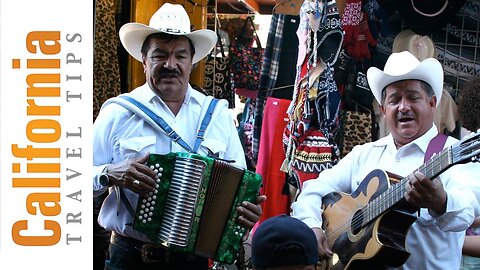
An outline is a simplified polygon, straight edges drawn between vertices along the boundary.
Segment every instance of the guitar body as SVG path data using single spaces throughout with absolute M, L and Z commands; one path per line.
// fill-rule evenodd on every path
M 351 194 L 339 192 L 332 192 L 323 197 L 323 225 L 329 246 L 333 252 L 337 254 L 345 269 L 383 269 L 387 266 L 397 267 L 403 264 L 409 256 L 405 246 L 406 235 L 412 223 L 417 219 L 416 214 L 399 208 L 389 209 L 373 220 L 363 225 L 362 224 L 367 214 L 363 212 L 365 206 L 384 192 L 390 187 L 389 178 L 386 172 L 379 170 L 375 170 L 368 174 L 356 190 Z

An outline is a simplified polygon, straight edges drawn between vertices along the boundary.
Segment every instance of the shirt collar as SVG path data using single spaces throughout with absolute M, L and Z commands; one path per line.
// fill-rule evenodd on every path
M 417 145 L 424 152 L 426 152 L 426 150 L 431 139 L 432 139 L 438 134 L 438 130 L 435 124 L 433 124 L 433 125 L 425 134 L 406 145 L 402 146 L 403 147 L 413 144 Z M 385 146 L 392 147 L 393 149 L 397 149 L 394 142 L 391 133 L 389 135 L 382 138 L 374 142 L 375 147 L 376 146 Z
M 411 143 L 415 143 L 419 148 L 421 148 L 424 153 L 425 153 L 430 142 L 438 133 L 438 130 L 434 123 L 432 127 L 432 128 L 428 130 L 425 134 L 418 138 L 414 141 Z
M 144 88 L 144 91 L 141 91 L 139 97 L 140 101 L 148 103 L 152 103 L 157 102 L 164 103 L 153 90 L 149 87 L 148 83 L 146 83 L 140 87 Z M 186 96 L 183 103 L 187 104 L 191 102 L 195 102 L 202 105 L 204 98 L 205 100 L 205 96 L 201 93 L 192 88 L 190 84 L 188 84 L 188 88 L 186 94 Z

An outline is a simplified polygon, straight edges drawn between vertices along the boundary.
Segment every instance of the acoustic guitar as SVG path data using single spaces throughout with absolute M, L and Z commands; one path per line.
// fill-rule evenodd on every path
M 333 252 L 337 254 L 344 269 L 383 269 L 387 266 L 392 267 L 397 267 L 402 265 L 410 255 L 405 245 L 406 235 L 411 225 L 417 218 L 416 212 L 418 208 L 408 204 L 404 198 L 406 177 L 402 178 L 381 170 L 373 170 L 364 179 L 353 193 L 332 192 L 323 197 L 323 225 L 329 246 Z M 479 161 L 480 151 L 480 131 L 476 132 L 453 145 L 446 148 L 417 169 L 429 178 L 433 179 L 455 164 Z M 390 180 L 397 180 L 397 184 L 390 185 Z

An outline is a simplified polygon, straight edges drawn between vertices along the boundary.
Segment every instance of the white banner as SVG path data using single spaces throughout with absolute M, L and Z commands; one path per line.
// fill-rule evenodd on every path
M 91 141 L 92 111 L 93 25 L 94 3 L 90 1 L 50 0 L 1 0 L 0 5 L 0 203 L 0 269 L 92 269 L 92 145 Z

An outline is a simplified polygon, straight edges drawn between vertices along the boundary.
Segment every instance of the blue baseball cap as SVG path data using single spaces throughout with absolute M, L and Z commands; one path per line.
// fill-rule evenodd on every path
M 268 219 L 261 223 L 253 235 L 252 244 L 252 264 L 256 267 L 262 268 L 273 267 L 299 265 L 315 265 L 318 261 L 319 257 L 318 252 L 318 246 L 315 234 L 311 228 L 301 221 L 287 215 L 280 215 Z

